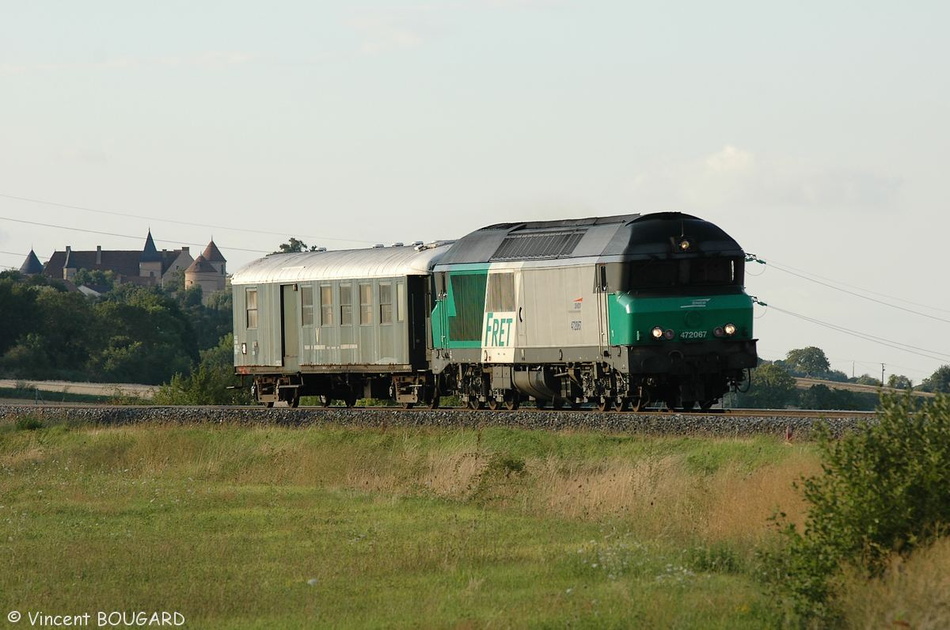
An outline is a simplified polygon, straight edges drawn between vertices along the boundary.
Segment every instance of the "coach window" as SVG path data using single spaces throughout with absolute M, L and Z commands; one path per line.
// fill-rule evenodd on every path
M 379 296 L 380 324 L 393 324 L 392 288 L 391 283 L 379 283 Z
M 257 328 L 258 326 L 258 310 L 257 289 L 246 289 L 246 320 L 248 329 Z
M 353 322 L 352 313 L 352 293 L 350 285 L 340 285 L 340 322 L 341 326 L 351 326 Z
M 371 284 L 359 284 L 360 306 L 360 324 L 365 325 L 372 324 L 372 320 L 373 302 L 372 298 L 373 288 Z
M 301 303 L 301 322 L 302 326 L 313 326 L 314 322 L 313 286 L 304 285 L 300 287 Z
M 322 285 L 320 289 L 321 303 L 320 311 L 321 315 L 321 326 L 332 326 L 333 322 L 332 286 L 326 285 Z
M 405 301 L 406 303 L 405 284 L 402 282 L 398 282 L 396 286 L 397 290 L 396 301 L 396 318 L 398 322 L 405 322 Z

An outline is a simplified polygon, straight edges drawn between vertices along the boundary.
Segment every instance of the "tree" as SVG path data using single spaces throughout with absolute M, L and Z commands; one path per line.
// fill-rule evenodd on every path
M 868 374 L 864 374 L 852 380 L 854 383 L 863 385 L 876 386 L 876 387 L 881 385 L 881 381 L 873 377 Z
M 830 369 L 830 364 L 823 350 L 813 346 L 804 348 L 791 350 L 787 353 L 786 364 L 793 373 L 800 373 L 807 376 L 821 376 L 827 373 Z
M 187 376 L 179 373 L 174 375 L 170 382 L 160 387 L 154 398 L 155 404 L 176 405 L 223 404 L 251 404 L 251 398 L 248 390 L 236 388 L 240 381 L 235 375 L 233 366 L 234 340 L 232 333 L 227 333 L 215 348 L 202 351 L 200 364 L 197 369 Z
M 279 245 L 279 250 L 272 253 L 296 253 L 310 251 L 316 251 L 318 246 L 309 246 L 304 242 L 293 237 L 290 237 L 289 242 Z
M 891 375 L 888 379 L 887 386 L 896 389 L 904 389 L 908 390 L 913 388 L 912 381 L 907 377 L 903 375 Z
M 927 392 L 942 393 L 950 393 L 950 365 L 944 365 L 939 368 L 929 377 L 923 380 L 920 389 Z
M 740 398 L 740 404 L 752 408 L 783 408 L 797 403 L 796 380 L 783 368 L 774 364 L 766 364 L 755 369 L 752 373 L 750 391 Z
M 907 395 L 881 397 L 878 421 L 836 438 L 826 430 L 819 437 L 819 450 L 822 457 L 822 472 L 797 484 L 809 506 L 803 531 L 791 523 L 783 523 L 785 549 L 769 558 L 769 574 L 779 590 L 789 595 L 799 613 L 806 617 L 816 615 L 824 622 L 834 621 L 836 588 L 835 576 L 850 567 L 869 577 L 881 576 L 893 555 L 905 556 L 945 534 L 950 520 L 950 503 L 947 499 L 950 475 L 950 398 L 942 396 L 920 404 Z

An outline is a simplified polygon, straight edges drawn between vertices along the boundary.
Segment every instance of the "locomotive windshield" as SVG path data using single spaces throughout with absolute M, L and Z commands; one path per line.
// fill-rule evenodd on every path
M 685 288 L 742 286 L 744 260 L 736 258 L 705 257 L 689 259 L 634 261 L 629 264 L 625 291 L 650 291 Z

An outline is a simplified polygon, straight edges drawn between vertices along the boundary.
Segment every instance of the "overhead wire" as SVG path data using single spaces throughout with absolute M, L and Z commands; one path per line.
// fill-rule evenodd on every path
M 927 358 L 939 361 L 950 361 L 950 354 L 943 353 L 907 344 L 865 333 L 827 322 L 763 302 L 753 297 L 754 302 L 762 306 L 796 318 L 828 328 L 851 336 Z
M 114 216 L 126 217 L 150 221 L 162 222 L 193 227 L 198 227 L 216 230 L 228 230 L 238 232 L 288 237 L 286 233 L 273 232 L 254 228 L 245 228 L 233 226 L 223 226 L 176 220 L 165 217 L 151 217 L 123 212 L 103 210 L 95 208 L 14 195 L 0 193 L 0 198 L 4 198 L 31 203 Z M 356 242 L 356 243 L 373 244 L 373 242 L 357 239 L 322 236 L 316 236 L 302 235 L 301 238 L 318 241 Z M 256 250 L 243 250 L 247 251 L 258 251 Z
M 0 220 L 8 221 L 36 226 L 66 229 L 72 231 L 108 236 L 141 240 L 141 236 L 137 236 L 80 228 L 69 227 L 6 217 L 0 216 Z M 264 250 L 242 248 L 229 246 L 228 249 L 237 251 L 241 251 L 260 254 L 263 253 L 269 253 Z M 174 241 L 155 239 L 158 242 L 174 243 Z M 201 244 L 191 243 L 183 243 L 186 245 L 192 245 L 200 248 Z
M 767 259 L 754 258 L 753 260 L 762 262 L 777 270 L 800 278 L 850 295 L 905 312 L 950 324 L 950 319 L 942 318 L 887 302 L 840 287 L 845 286 L 900 302 L 936 311 L 950 313 L 950 310 L 944 309 L 907 300 L 893 296 L 865 289 L 807 272 L 783 265 Z

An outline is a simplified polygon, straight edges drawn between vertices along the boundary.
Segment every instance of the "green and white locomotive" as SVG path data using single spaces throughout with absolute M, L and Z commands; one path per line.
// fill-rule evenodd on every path
M 480 229 L 456 241 L 422 246 L 273 255 L 248 265 L 232 278 L 235 313 L 235 365 L 238 373 L 252 377 L 257 400 L 268 405 L 283 400 L 295 407 L 302 394 L 353 404 L 358 397 L 391 398 L 403 404 L 436 406 L 441 396 L 455 395 L 470 407 L 515 408 L 526 400 L 558 406 L 592 403 L 601 409 L 640 409 L 655 401 L 673 408 L 708 408 L 730 390 L 741 386 L 757 362 L 750 297 L 743 290 L 745 254 L 733 239 L 712 223 L 680 212 L 568 220 L 501 224 Z

